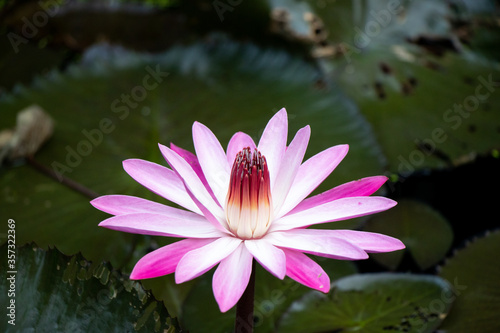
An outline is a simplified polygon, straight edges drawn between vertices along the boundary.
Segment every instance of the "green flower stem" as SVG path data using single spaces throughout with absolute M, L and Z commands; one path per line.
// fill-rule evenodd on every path
M 253 333 L 253 326 L 254 318 L 253 320 L 254 304 L 255 276 L 255 260 L 253 260 L 252 266 L 252 270 L 249 282 L 245 291 L 240 299 L 237 304 L 236 312 L 235 329 L 235 333 Z

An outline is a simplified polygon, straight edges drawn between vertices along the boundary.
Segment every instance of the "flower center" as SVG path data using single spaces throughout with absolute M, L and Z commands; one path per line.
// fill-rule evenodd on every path
M 272 209 L 269 173 L 265 157 L 256 149 L 252 150 L 248 147 L 242 150 L 237 154 L 232 168 L 228 193 L 226 200 L 226 216 L 230 231 L 239 238 L 244 239 L 260 238 L 265 235 L 271 223 Z

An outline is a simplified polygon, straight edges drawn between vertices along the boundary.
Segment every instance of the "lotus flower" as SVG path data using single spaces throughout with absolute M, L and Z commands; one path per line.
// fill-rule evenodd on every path
M 196 155 L 172 144 L 170 148 L 160 144 L 159 147 L 170 168 L 140 159 L 130 159 L 123 162 L 124 170 L 143 186 L 185 209 L 179 209 L 133 196 L 117 195 L 101 196 L 90 203 L 95 207 L 114 216 L 102 221 L 98 226 L 130 233 L 186 238 L 148 253 L 137 262 L 131 274 L 130 279 L 146 279 L 174 273 L 176 284 L 197 278 L 218 264 L 213 277 L 213 292 L 221 311 L 225 312 L 237 303 L 248 284 L 254 259 L 279 280 L 287 276 L 306 286 L 327 293 L 330 287 L 329 277 L 320 266 L 305 254 L 311 254 L 324 257 L 343 260 L 367 259 L 369 252 L 387 252 L 405 248 L 400 240 L 381 234 L 349 230 L 317 230 L 307 228 L 317 224 L 348 219 L 387 210 L 397 203 L 385 197 L 370 196 L 387 180 L 382 176 L 369 177 L 344 184 L 312 197 L 306 198 L 335 168 L 348 152 L 348 145 L 337 145 L 323 151 L 302 163 L 310 135 L 310 127 L 306 126 L 298 131 L 287 147 L 287 113 L 283 108 L 269 121 L 257 146 L 249 135 L 239 132 L 230 139 L 226 152 L 209 128 L 198 122 L 193 124 L 193 138 Z

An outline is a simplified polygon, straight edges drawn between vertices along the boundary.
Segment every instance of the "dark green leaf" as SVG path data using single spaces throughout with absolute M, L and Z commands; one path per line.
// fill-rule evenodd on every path
M 324 38 L 316 46 L 319 51 L 331 55 L 324 60 L 325 67 L 348 95 L 352 97 L 372 126 L 387 158 L 389 170 L 406 174 L 428 167 L 444 167 L 457 164 L 472 154 L 485 153 L 497 145 L 499 137 L 500 114 L 492 111 L 500 104 L 500 96 L 497 92 L 500 75 L 498 63 L 484 58 L 483 53 L 498 53 L 491 42 L 494 35 L 498 36 L 498 27 L 491 29 L 492 14 L 486 19 L 466 6 L 426 0 L 409 2 L 395 1 L 368 1 L 359 3 L 318 1 L 311 2 L 314 12 L 320 17 Z M 477 44 L 490 46 L 476 49 Z
M 339 331 L 385 332 L 397 331 L 412 332 L 433 332 L 449 310 L 451 303 L 448 298 L 443 297 L 452 293 L 451 286 L 445 281 L 435 276 L 421 276 L 405 274 L 385 274 L 371 274 L 355 275 L 343 278 L 336 282 L 332 291 L 327 295 L 312 291 L 300 300 L 294 302 L 282 318 L 279 327 L 279 332 L 312 332 Z
M 498 320 L 498 313 L 500 313 L 500 282 L 498 278 L 500 274 L 500 258 L 498 254 L 500 250 L 500 232 L 496 231 L 472 242 L 465 248 L 461 250 L 443 266 L 440 275 L 454 285 L 454 293 L 451 298 L 455 300 L 453 308 L 441 327 L 446 331 L 455 333 L 470 332 L 495 333 L 500 331 L 500 324 Z
M 373 216 L 367 222 L 363 230 L 381 233 L 395 237 L 401 240 L 406 246 L 406 250 L 410 252 L 415 261 L 422 270 L 426 269 L 437 263 L 444 258 L 452 243 L 453 239 L 453 232 L 447 220 L 431 207 L 421 202 L 409 200 L 401 200 L 396 207 L 389 210 Z M 396 269 L 401 260 L 405 250 L 388 253 L 373 254 L 372 257 L 378 262 L 391 269 Z
M 17 249 L 16 263 L 14 269 L 15 273 L 2 269 L 0 291 L 9 305 L 3 303 L 1 308 L 12 307 L 8 311 L 10 323 L 2 319 L 1 331 L 6 332 L 34 331 L 49 332 L 162 332 L 170 326 L 167 312 L 162 303 L 156 301 L 152 295 L 145 292 L 139 282 L 132 282 L 106 264 L 99 264 L 88 262 L 80 255 L 68 257 L 53 249 L 47 251 L 27 245 Z M 2 254 L 8 252 L 5 244 L 1 249 Z M 4 266 L 6 256 L 2 256 L 2 266 Z M 12 276 L 15 280 L 15 284 L 9 283 Z

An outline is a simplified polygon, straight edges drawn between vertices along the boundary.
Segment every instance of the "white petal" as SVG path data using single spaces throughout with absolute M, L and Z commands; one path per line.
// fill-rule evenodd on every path
M 198 160 L 209 185 L 218 200 L 220 205 L 224 206 L 229 185 L 230 171 L 230 167 L 225 153 L 220 143 L 214 134 L 203 124 L 196 122 L 193 125 L 193 140 Z
M 214 295 L 221 312 L 225 312 L 233 307 L 241 297 L 245 290 L 248 284 L 252 270 L 252 262 L 253 258 L 242 242 L 231 254 L 221 261 L 214 274 L 212 283 Z
M 346 240 L 334 237 L 332 235 L 325 233 L 321 233 L 321 230 L 311 230 L 316 232 L 311 234 L 308 229 L 296 229 L 282 232 L 277 232 L 269 233 L 266 237 L 273 245 L 286 248 L 297 250 L 315 255 L 324 256 L 331 258 L 352 260 L 365 259 L 369 257 L 364 250 L 357 246 L 352 244 Z
M 286 260 L 284 252 L 280 249 L 274 246 L 264 238 L 259 239 L 245 240 L 245 245 L 248 250 L 259 263 L 267 270 L 274 275 L 280 279 L 283 279 L 286 273 Z
M 199 221 L 206 221 L 205 217 L 188 211 L 176 208 L 133 196 L 121 195 L 106 195 L 95 199 L 90 202 L 96 208 L 113 215 L 121 215 L 135 213 L 155 213 L 164 215 L 170 217 L 181 219 Z
M 275 185 L 271 189 L 274 212 L 280 217 L 280 210 L 286 198 L 301 164 L 309 141 L 311 131 L 309 126 L 306 126 L 298 131 L 295 137 L 287 148 L 282 160 L 278 174 L 276 178 Z
M 322 267 L 312 260 L 306 255 L 298 251 L 286 249 L 283 249 L 286 256 L 287 276 L 308 287 L 327 293 L 330 288 L 330 278 L 322 268 Z
M 114 230 L 147 235 L 154 235 L 174 237 L 205 238 L 212 238 L 224 236 L 225 234 L 219 230 L 206 220 L 202 222 L 188 219 L 172 218 L 161 214 L 145 213 L 135 213 L 131 214 L 119 215 L 107 219 L 98 224 L 99 226 Z
M 188 189 L 195 197 L 199 202 L 202 205 L 206 208 L 222 223 L 225 219 L 222 208 L 213 199 L 202 182 L 188 163 L 179 155 L 168 147 L 161 145 L 159 145 L 161 151 L 163 155 L 172 168 L 177 172 L 184 182 L 185 185 Z
M 184 255 L 177 265 L 175 276 L 176 283 L 181 283 L 197 277 L 208 271 L 218 263 L 229 255 L 241 244 L 241 240 L 230 236 L 220 238 L 209 244 L 195 250 L 193 250 Z
M 321 152 L 310 158 L 301 165 L 295 177 L 286 199 L 279 213 L 278 218 L 286 214 L 295 207 L 315 189 L 319 185 L 326 179 L 342 160 L 348 152 L 348 145 L 337 145 Z
M 395 201 L 384 197 L 349 197 L 333 201 L 303 210 L 293 214 L 289 214 L 278 220 L 273 221 L 269 231 L 290 230 L 290 229 L 306 227 L 311 225 L 328 222 L 343 220 L 375 213 L 389 209 L 397 204 Z
M 286 111 L 283 107 L 279 112 L 274 115 L 268 123 L 262 135 L 258 145 L 258 149 L 266 158 L 270 175 L 271 188 L 272 188 L 278 173 L 283 155 L 285 153 L 287 140 L 288 126 L 287 115 Z
M 228 144 L 227 151 L 227 158 L 229 166 L 232 167 L 235 160 L 236 155 L 244 148 L 249 147 L 252 151 L 256 146 L 252 138 L 248 134 L 241 132 L 236 132 L 230 140 Z
M 143 160 L 137 159 L 129 159 L 124 161 L 123 162 L 123 167 L 128 174 L 136 181 L 150 190 L 179 205 L 196 213 L 201 214 L 201 210 L 195 204 L 187 192 L 183 182 L 174 171 L 158 164 Z
M 300 211 L 308 209 L 336 200 L 347 197 L 351 197 L 368 196 L 374 193 L 387 181 L 387 177 L 383 176 L 372 176 L 345 183 L 343 184 L 321 193 L 305 199 L 292 209 L 290 214 L 294 214 Z

